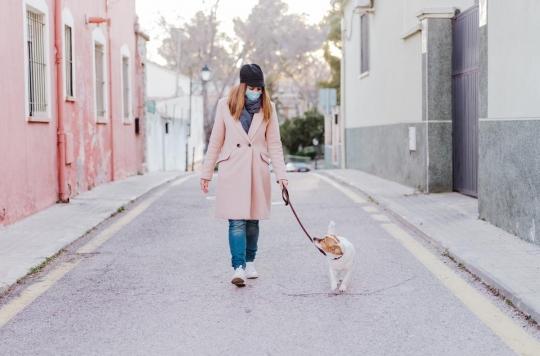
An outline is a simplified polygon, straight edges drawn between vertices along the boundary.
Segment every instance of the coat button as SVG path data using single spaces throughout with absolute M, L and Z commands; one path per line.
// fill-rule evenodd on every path
M 248 146 L 251 147 L 251 143 L 249 143 Z
M 240 147 L 240 144 L 238 142 L 237 147 Z

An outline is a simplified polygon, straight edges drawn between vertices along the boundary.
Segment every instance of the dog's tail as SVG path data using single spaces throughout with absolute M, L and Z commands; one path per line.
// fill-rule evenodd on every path
M 336 225 L 334 221 L 333 220 L 331 221 L 330 222 L 328 226 L 328 234 L 331 235 L 335 235 L 335 225 Z

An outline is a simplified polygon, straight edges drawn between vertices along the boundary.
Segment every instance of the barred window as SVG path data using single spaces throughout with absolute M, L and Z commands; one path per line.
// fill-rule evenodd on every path
M 30 117 L 46 114 L 48 105 L 47 100 L 48 96 L 47 89 L 47 69 L 45 31 L 45 15 L 27 9 L 27 43 L 28 65 L 28 75 L 27 79 L 28 93 L 28 111 Z
M 96 109 L 96 113 L 98 117 L 103 117 L 105 114 L 105 79 L 104 56 L 104 45 L 95 42 L 95 83 L 96 87 L 95 90 L 96 96 L 95 101 Z
M 73 60 L 73 48 L 72 27 L 65 24 L 65 82 L 65 86 L 66 96 L 69 98 L 73 98 L 74 96 Z
M 368 72 L 370 67 L 369 62 L 369 24 L 368 20 L 369 18 L 367 13 L 365 13 L 360 16 L 360 74 Z
M 130 109 L 130 92 L 131 92 L 129 76 L 129 58 L 124 56 L 122 58 L 122 74 L 123 96 L 123 115 L 124 119 L 129 119 Z

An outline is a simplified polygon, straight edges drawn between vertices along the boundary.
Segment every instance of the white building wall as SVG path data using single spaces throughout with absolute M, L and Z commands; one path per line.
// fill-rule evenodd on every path
M 202 97 L 196 93 L 191 93 L 191 109 L 190 107 L 190 79 L 185 76 L 150 62 L 147 66 L 147 96 L 149 101 L 153 101 L 155 112 L 147 112 L 146 117 L 146 166 L 148 171 L 165 170 L 186 170 L 186 149 L 188 154 L 188 169 L 190 169 L 194 153 L 195 163 L 203 159 L 203 120 Z M 188 127 L 190 120 L 190 109 L 191 110 L 191 134 L 188 138 Z M 168 124 L 168 133 L 165 131 Z
M 539 63 L 540 55 L 540 1 L 488 1 L 488 68 L 488 117 L 492 119 L 535 118 L 540 118 L 540 67 Z M 528 13 L 532 16 L 522 16 Z
M 344 64 L 342 102 L 346 128 L 405 123 L 421 122 L 422 118 L 422 66 L 421 31 L 417 32 L 405 39 L 401 38 L 418 24 L 417 14 L 424 9 L 455 7 L 462 10 L 474 5 L 474 0 L 405 0 L 399 1 L 379 0 L 374 2 L 374 13 L 369 14 L 369 25 L 370 69 L 368 73 L 360 77 L 360 15 L 352 10 L 356 1 L 348 1 L 344 11 L 343 28 Z

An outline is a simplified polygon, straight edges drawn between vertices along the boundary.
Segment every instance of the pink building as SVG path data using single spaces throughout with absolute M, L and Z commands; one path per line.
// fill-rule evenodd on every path
M 70 198 L 99 184 L 136 174 L 142 170 L 144 142 L 138 123 L 144 112 L 143 62 L 139 50 L 143 35 L 137 32 L 134 0 L 99 0 L 91 1 L 69 0 L 9 0 L 0 2 L 0 42 L 3 46 L 0 62 L 0 203 L 0 225 L 8 224 L 59 201 L 67 202 Z

